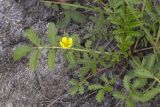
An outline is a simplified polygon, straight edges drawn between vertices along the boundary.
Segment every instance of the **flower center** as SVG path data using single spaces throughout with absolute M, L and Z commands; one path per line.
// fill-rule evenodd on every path
M 70 44 L 68 40 L 64 42 L 62 42 L 65 46 L 69 46 Z

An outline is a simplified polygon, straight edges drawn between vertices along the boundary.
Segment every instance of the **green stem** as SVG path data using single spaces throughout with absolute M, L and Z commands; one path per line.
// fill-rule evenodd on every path
M 73 7 L 80 8 L 87 10 L 98 12 L 102 11 L 102 10 L 99 9 L 94 7 L 88 7 L 75 4 L 63 3 L 59 2 L 47 1 L 40 1 L 42 2 L 46 3 L 44 2 L 48 3 L 51 3 L 63 5 L 69 6 Z M 105 11 L 103 11 L 103 12 L 104 12 Z
M 157 81 L 155 79 L 153 82 L 149 87 L 150 88 L 147 88 L 146 92 L 147 92 L 155 85 Z
M 160 83 L 160 80 L 156 77 L 154 77 L 155 80 L 159 83 Z
M 65 48 L 54 46 L 50 47 L 52 46 L 47 46 L 41 47 L 43 46 L 39 47 L 35 47 L 35 48 L 42 49 L 62 49 L 71 50 L 85 52 L 91 52 L 90 50 L 86 49 L 72 48 Z M 98 51 L 91 51 L 94 52 L 98 54 L 101 54 L 103 52 Z M 107 52 L 104 52 L 106 54 L 111 55 Z

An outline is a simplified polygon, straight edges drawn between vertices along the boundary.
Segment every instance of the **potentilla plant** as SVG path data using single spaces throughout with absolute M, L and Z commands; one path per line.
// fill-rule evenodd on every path
M 102 0 L 98 6 L 102 7 L 90 6 L 86 7 L 81 5 L 61 3 L 53 2 L 61 5 L 65 5 L 71 7 L 81 8 L 92 11 L 96 12 L 97 16 L 92 16 L 91 18 L 94 24 L 89 31 L 89 35 L 84 35 L 84 40 L 82 46 L 78 34 L 73 34 L 71 35 L 67 33 L 61 36 L 57 35 L 58 30 L 54 23 L 49 23 L 47 33 L 48 39 L 48 43 L 43 43 L 33 29 L 26 29 L 25 34 L 26 38 L 30 40 L 30 44 L 21 45 L 14 50 L 13 55 L 13 59 L 16 61 L 26 56 L 29 56 L 29 66 L 33 71 L 37 71 L 36 70 L 40 56 L 40 52 L 44 49 L 48 50 L 47 57 L 48 55 L 48 68 L 54 71 L 55 65 L 55 54 L 57 50 L 62 51 L 68 63 L 68 67 L 72 72 L 76 67 L 78 75 L 70 80 L 71 86 L 69 91 L 70 95 L 83 94 L 86 92 L 92 92 L 96 94 L 96 98 L 97 102 L 102 102 L 107 94 L 116 99 L 120 99 L 127 107 L 134 107 L 136 103 L 143 103 L 152 99 L 160 93 L 160 53 L 159 49 L 160 33 L 160 28 L 159 26 L 160 22 L 159 17 L 160 9 L 159 5 L 154 5 L 158 2 L 147 0 L 109 0 L 107 4 L 104 4 Z M 112 69 L 117 63 L 122 63 L 122 59 L 126 59 L 129 63 L 125 64 L 125 69 L 118 75 L 114 72 L 110 72 L 110 75 L 108 75 L 108 68 Z M 106 49 L 100 42 L 104 42 L 106 38 L 110 40 L 115 42 L 118 49 Z M 119 82 L 122 82 L 120 88 L 117 88 Z M 73 16 L 71 11 L 69 16 Z M 145 48 L 142 46 L 152 46 Z M 98 44 L 95 49 L 95 43 Z M 66 12 L 69 12 L 68 8 Z
M 79 66 L 79 71 L 78 80 L 72 79 L 70 81 L 73 86 L 69 92 L 73 95 L 77 93 L 78 92 L 81 94 L 85 93 L 84 92 L 84 88 L 89 85 L 88 81 L 87 80 L 95 76 L 97 75 L 95 74 L 101 73 L 106 69 L 114 65 L 114 62 L 119 61 L 120 58 L 116 57 L 116 58 L 112 56 L 121 56 L 116 53 L 112 52 L 106 52 L 102 49 L 104 48 L 99 48 L 99 50 L 94 50 L 90 47 L 92 47 L 92 42 L 88 40 L 85 44 L 85 47 L 81 46 L 80 43 L 79 37 L 76 33 L 70 36 L 68 34 L 64 34 L 62 37 L 58 36 L 57 35 L 57 29 L 54 23 L 49 23 L 48 26 L 48 30 L 47 32 L 49 45 L 48 43 L 44 44 L 39 38 L 35 31 L 31 28 L 26 30 L 24 34 L 26 38 L 30 40 L 30 44 L 22 45 L 18 46 L 14 51 L 13 54 L 13 58 L 15 61 L 19 60 L 25 56 L 29 56 L 29 67 L 34 71 L 36 71 L 40 56 L 40 52 L 44 49 L 48 49 L 48 68 L 52 70 L 54 70 L 55 66 L 55 56 L 56 50 L 63 51 L 64 55 L 68 62 L 68 69 L 72 69 L 75 67 Z M 104 88 L 102 86 L 98 96 L 103 97 L 101 98 L 97 98 L 99 102 L 103 100 L 104 95 L 100 96 L 103 93 L 109 90 L 110 92 L 111 88 L 112 87 L 104 85 Z M 105 87 L 109 87 L 109 89 L 105 88 Z M 103 89 L 104 91 L 101 90 Z

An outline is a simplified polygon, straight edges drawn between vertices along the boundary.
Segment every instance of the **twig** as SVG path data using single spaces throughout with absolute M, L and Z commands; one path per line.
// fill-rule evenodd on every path
M 125 67 L 124 66 L 120 74 L 119 73 L 119 78 L 127 68 L 128 67 L 128 63 Z
M 135 51 L 137 46 L 139 42 L 139 40 L 138 38 L 134 46 L 133 53 Z
M 148 48 L 138 49 L 140 50 L 135 50 L 134 53 L 138 53 L 139 52 L 149 50 L 154 48 L 152 47 L 146 47 Z
M 51 107 L 53 105 L 59 100 L 61 99 L 61 96 L 60 96 L 54 100 L 48 105 L 47 106 L 47 107 Z
M 98 91 L 95 91 L 85 96 L 84 99 L 85 99 L 90 96 L 96 93 Z
M 150 88 L 147 88 L 146 92 L 150 90 L 155 84 L 157 81 L 155 79 L 153 82 L 149 87 Z
M 49 107 L 50 107 L 59 100 L 60 100 L 61 97 L 58 97 L 58 98 L 54 100 L 48 105 L 46 106 Z

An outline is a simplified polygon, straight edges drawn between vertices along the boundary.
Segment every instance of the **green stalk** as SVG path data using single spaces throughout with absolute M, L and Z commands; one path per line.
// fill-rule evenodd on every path
M 69 6 L 73 7 L 80 8 L 87 10 L 98 12 L 102 11 L 103 10 L 93 7 L 82 6 L 80 5 L 74 4 L 64 3 L 51 1 L 40 1 L 42 2 L 46 3 L 44 2 L 48 3 L 51 3 L 63 5 Z
M 47 46 L 41 47 L 43 46 L 39 47 L 35 47 L 35 48 L 42 49 L 62 49 L 71 50 L 83 52 L 87 52 L 87 53 L 91 52 L 90 50 L 86 49 L 72 48 L 64 48 L 55 46 L 49 47 L 51 46 Z M 98 54 L 101 54 L 103 52 L 98 51 L 91 51 L 94 52 Z M 108 52 L 104 52 L 106 54 L 110 55 L 110 53 Z

